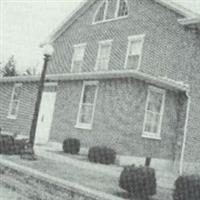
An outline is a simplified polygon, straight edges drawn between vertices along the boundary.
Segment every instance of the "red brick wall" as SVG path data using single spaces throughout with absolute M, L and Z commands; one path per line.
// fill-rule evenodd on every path
M 150 156 L 160 158 L 173 159 L 173 143 L 176 133 L 177 119 L 177 115 L 176 111 L 177 107 L 177 94 L 168 91 L 166 95 L 166 103 L 162 129 L 162 141 L 157 140 L 145 139 L 141 137 L 143 125 L 147 90 L 148 85 L 143 82 L 131 79 L 118 79 L 116 80 L 108 80 L 100 81 L 99 84 L 98 96 L 95 111 L 94 121 L 92 130 L 83 130 L 75 128 L 81 93 L 82 87 L 82 81 L 74 81 L 60 82 L 58 87 L 56 104 L 50 139 L 62 142 L 67 137 L 72 137 L 79 138 L 83 147 L 90 147 L 94 145 L 106 145 L 110 146 L 120 153 L 123 154 L 138 156 Z
M 4 132 L 5 131 L 14 133 L 16 132 L 19 134 L 25 135 L 29 136 L 30 127 L 33 115 L 35 101 L 36 97 L 37 85 L 33 83 L 24 83 L 22 86 L 22 91 L 20 95 L 20 102 L 19 106 L 18 115 L 16 119 L 11 119 L 7 118 L 8 114 L 9 106 L 13 89 L 14 83 L 0 83 L 0 106 L 1 104 L 0 111 L 0 126 Z
M 182 81 L 190 84 L 191 88 L 190 97 L 191 95 L 191 109 L 188 127 L 188 133 L 185 156 L 186 161 L 200 161 L 200 137 L 199 133 L 200 127 L 200 111 L 199 101 L 200 95 L 200 73 L 199 69 L 200 63 L 200 38 L 191 29 L 187 29 L 177 23 L 177 19 L 182 17 L 181 16 L 170 10 L 151 0 L 129 0 L 129 17 L 125 19 L 93 25 L 92 24 L 93 16 L 100 2 L 98 1 L 84 14 L 61 35 L 54 43 L 55 48 L 56 50 L 48 73 L 66 73 L 70 72 L 71 62 L 73 51 L 73 45 L 80 43 L 87 43 L 87 46 L 84 59 L 84 71 L 93 71 L 96 59 L 98 47 L 98 41 L 102 40 L 113 39 L 113 43 L 110 60 L 109 67 L 110 70 L 123 69 L 128 41 L 127 37 L 131 35 L 144 34 L 146 35 L 144 45 L 141 66 L 141 71 L 157 76 L 161 76 L 171 78 L 178 81 Z
M 92 5 L 90 9 L 72 24 L 54 43 L 55 53 L 49 66 L 48 73 L 54 74 L 59 73 L 66 73 L 70 72 L 71 62 L 73 51 L 73 45 L 86 42 L 87 44 L 84 60 L 84 71 L 93 71 L 95 64 L 98 48 L 98 41 L 102 40 L 113 39 L 113 43 L 109 67 L 110 70 L 123 69 L 128 42 L 127 37 L 131 35 L 146 34 L 145 38 L 141 66 L 141 71 L 157 76 L 165 76 L 179 81 L 183 81 L 190 84 L 191 88 L 191 107 L 188 128 L 188 132 L 185 155 L 186 161 L 200 161 L 200 108 L 199 104 L 200 94 L 200 38 L 190 29 L 186 29 L 177 23 L 177 18 L 182 17 L 156 3 L 152 0 L 129 0 L 129 17 L 125 19 L 93 25 L 92 24 L 93 16 L 98 6 L 100 1 Z M 177 135 L 175 134 L 177 104 L 175 95 L 171 92 L 167 92 L 166 108 L 163 123 L 162 134 L 163 138 L 161 142 L 141 138 L 141 132 L 144 115 L 144 105 L 147 86 L 144 83 L 136 81 L 120 80 L 114 81 L 109 80 L 100 82 L 99 96 L 95 114 L 94 129 L 90 132 L 73 128 L 76 120 L 82 85 L 82 81 L 61 82 L 59 86 L 51 135 L 52 138 L 61 141 L 67 136 L 76 136 L 82 139 L 84 145 L 89 146 L 93 144 L 103 143 L 112 145 L 117 144 L 117 150 L 138 155 L 151 154 L 157 157 L 172 158 L 173 150 L 173 138 Z M 11 84 L 5 85 L 0 83 L 0 105 L 4 105 L 0 108 L 0 126 L 7 130 L 10 129 L 14 131 L 19 128 L 25 135 L 29 131 L 31 118 L 33 110 L 33 106 L 35 86 L 30 83 L 24 89 L 24 96 L 20 105 L 19 117 L 15 120 L 10 120 L 6 118 L 12 88 Z

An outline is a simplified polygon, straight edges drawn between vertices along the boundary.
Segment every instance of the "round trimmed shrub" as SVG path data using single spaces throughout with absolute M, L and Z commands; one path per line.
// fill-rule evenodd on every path
M 63 151 L 66 153 L 74 154 L 78 154 L 80 150 L 80 140 L 73 138 L 68 138 L 64 140 L 63 143 Z
M 192 175 L 188 176 L 179 176 L 175 182 L 175 188 L 174 192 L 173 197 L 174 200 L 200 200 L 200 176 L 198 175 Z
M 116 157 L 116 153 L 115 150 L 112 149 L 104 146 L 94 146 L 96 147 L 91 147 L 89 150 L 88 154 L 88 158 L 90 162 L 105 164 L 114 164 L 115 162 Z
M 147 167 L 142 167 L 144 166 L 137 167 L 133 165 L 132 165 L 124 168 L 120 176 L 119 182 L 119 186 L 123 189 L 127 191 L 130 195 L 140 199 L 148 199 L 148 197 L 156 194 L 156 181 L 155 170 L 151 168 Z

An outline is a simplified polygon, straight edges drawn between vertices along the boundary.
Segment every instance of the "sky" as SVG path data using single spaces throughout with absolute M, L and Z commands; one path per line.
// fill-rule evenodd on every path
M 11 55 L 14 55 L 16 60 L 17 66 L 17 70 L 21 72 L 25 71 L 25 69 L 32 67 L 41 67 L 42 57 L 41 48 L 39 48 L 39 44 L 46 39 L 49 34 L 77 7 L 83 0 L 0 0 L 0 62 L 5 63 Z M 178 4 L 187 8 L 195 12 L 200 14 L 200 0 L 168 0 L 170 1 L 174 1 Z

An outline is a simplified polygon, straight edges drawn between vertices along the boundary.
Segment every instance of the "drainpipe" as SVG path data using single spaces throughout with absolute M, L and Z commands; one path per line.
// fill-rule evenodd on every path
M 186 91 L 186 95 L 188 99 L 187 102 L 186 117 L 185 119 L 184 132 L 183 142 L 181 152 L 180 162 L 179 169 L 179 174 L 182 175 L 183 173 L 183 167 L 184 161 L 185 151 L 187 138 L 187 134 L 188 124 L 189 118 L 190 108 L 191 102 L 191 98 L 189 94 L 189 91 Z

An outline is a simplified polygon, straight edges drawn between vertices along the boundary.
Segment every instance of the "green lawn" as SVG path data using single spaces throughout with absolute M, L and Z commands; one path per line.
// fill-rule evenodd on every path
M 110 176 L 104 174 L 100 172 L 84 169 L 80 169 L 80 168 L 70 164 L 70 163 L 59 162 L 55 162 L 51 160 L 46 158 L 40 157 L 35 161 L 29 161 L 20 159 L 19 156 L 3 156 L 1 155 L 3 158 L 14 162 L 18 164 L 33 168 L 34 169 L 50 175 L 53 176 L 75 183 L 106 193 L 114 195 L 122 196 L 123 197 L 127 197 L 127 195 L 118 185 L 118 177 Z M 159 187 L 158 192 L 158 200 L 170 200 L 171 198 L 171 191 L 169 191 L 165 189 L 160 189 Z

